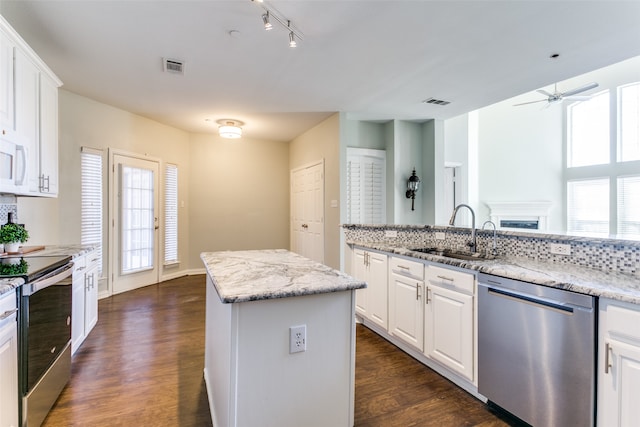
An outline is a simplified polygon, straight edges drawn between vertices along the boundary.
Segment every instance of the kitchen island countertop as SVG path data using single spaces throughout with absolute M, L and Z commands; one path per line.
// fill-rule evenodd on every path
M 318 294 L 359 289 L 366 287 L 366 283 L 355 279 L 329 267 L 283 249 L 261 250 L 207 252 L 200 254 L 207 272 L 211 277 L 222 303 L 233 303 Z

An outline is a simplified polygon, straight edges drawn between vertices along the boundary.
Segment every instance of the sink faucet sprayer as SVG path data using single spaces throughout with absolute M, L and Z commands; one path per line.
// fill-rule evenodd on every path
M 460 204 L 456 206 L 451 216 L 449 223 L 450 227 L 454 225 L 455 219 L 459 208 L 464 207 L 468 208 L 471 213 L 472 217 L 471 234 L 471 240 L 467 244 L 470 248 L 470 252 L 476 252 L 477 245 L 476 244 L 475 216 L 473 209 L 469 205 L 465 204 Z
M 496 234 L 497 228 L 494 222 L 488 220 L 483 223 L 482 227 L 483 231 L 485 229 L 485 225 L 489 224 L 493 226 L 493 238 L 492 251 L 492 255 L 497 255 L 497 249 Z

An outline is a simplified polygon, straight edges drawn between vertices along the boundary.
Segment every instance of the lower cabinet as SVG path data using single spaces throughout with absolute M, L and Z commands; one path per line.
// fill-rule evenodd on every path
M 640 306 L 599 298 L 598 369 L 597 376 L 598 380 L 597 425 L 603 427 L 636 425 L 640 417 L 640 357 Z
M 367 288 L 356 290 L 356 312 L 372 321 L 386 330 L 388 326 L 388 303 L 387 280 L 387 255 L 381 253 L 355 248 L 353 252 L 352 266 L 353 270 L 351 274 L 356 278 L 367 282 Z
M 475 278 L 474 274 L 462 272 L 431 265 L 426 268 L 425 333 L 425 355 L 439 362 L 471 382 L 475 381 L 474 359 L 475 355 L 474 312 Z
M 18 354 L 17 331 L 17 303 L 15 290 L 4 294 L 0 298 L 0 376 L 2 387 L 0 387 L 0 426 L 18 426 L 18 395 L 19 395 L 17 374 L 18 372 L 17 360 Z
M 419 350 L 424 351 L 424 304 L 423 300 L 424 286 L 424 264 L 398 257 L 391 257 L 389 264 L 389 278 L 388 282 L 389 296 L 389 333 L 395 336 Z
M 98 316 L 98 283 L 99 261 L 96 250 L 82 256 L 74 258 L 74 270 L 72 278 L 72 355 L 76 352 L 85 339 L 89 334 L 97 322 Z

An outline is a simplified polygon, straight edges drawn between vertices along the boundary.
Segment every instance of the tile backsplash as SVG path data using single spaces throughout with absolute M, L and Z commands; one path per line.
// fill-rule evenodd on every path
M 17 207 L 17 203 L 14 196 L 0 196 L 0 225 L 7 223 L 8 213 L 13 213 L 13 218 L 15 222 L 18 222 Z
M 510 258 L 525 258 L 529 260 L 548 262 L 556 264 L 576 265 L 606 271 L 613 271 L 640 275 L 640 242 L 636 241 L 580 237 L 507 231 L 497 231 L 496 236 L 497 255 Z M 406 247 L 435 247 L 468 250 L 466 244 L 470 237 L 470 229 L 466 228 L 435 226 L 389 225 L 356 225 L 350 224 L 343 226 L 346 242 L 381 242 Z M 477 230 L 477 250 L 481 252 L 491 251 L 493 244 L 493 231 L 485 230 Z M 570 244 L 570 255 L 559 255 L 550 253 L 550 247 L 552 243 Z M 396 231 L 397 237 L 388 238 L 385 234 L 386 229 Z M 445 237 L 439 240 L 435 237 Z

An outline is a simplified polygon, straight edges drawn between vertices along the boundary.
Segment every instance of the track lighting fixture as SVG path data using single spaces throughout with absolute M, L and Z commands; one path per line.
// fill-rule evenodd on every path
M 273 28 L 272 19 L 277 22 L 289 32 L 289 47 L 293 48 L 297 47 L 297 41 L 303 40 L 303 34 L 285 17 L 280 13 L 271 5 L 267 4 L 267 2 L 263 0 L 250 0 L 261 7 L 266 12 L 262 14 L 262 19 L 265 30 L 270 30 Z
M 272 29 L 273 27 L 269 20 L 269 12 L 267 9 L 267 13 L 262 15 L 262 17 L 264 25 L 264 29 L 267 30 L 267 31 Z

